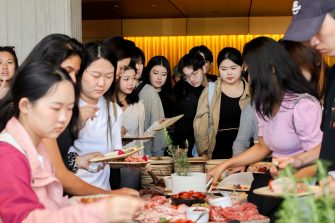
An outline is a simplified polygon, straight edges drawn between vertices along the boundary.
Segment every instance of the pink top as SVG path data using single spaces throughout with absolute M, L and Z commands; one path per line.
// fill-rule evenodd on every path
M 36 150 L 29 136 L 17 119 L 13 118 L 7 123 L 4 131 L 12 136 L 24 152 L 24 154 L 12 145 L 5 142 L 0 142 L 0 218 L 4 223 L 29 222 L 33 223 L 46 222 L 107 222 L 106 213 L 107 212 L 105 202 L 87 205 L 78 205 L 66 206 L 66 200 L 62 196 L 63 191 L 62 186 L 58 180 L 54 175 L 51 163 L 42 144 Z
M 290 97 L 286 95 L 277 114 L 271 119 L 263 120 L 257 113 L 259 132 L 259 136 L 262 137 L 265 143 L 273 153 L 272 154 L 273 157 L 280 157 L 287 156 L 307 151 L 312 149 L 321 143 L 323 134 L 320 128 L 322 114 L 322 110 L 319 102 L 310 98 L 303 98 L 294 106 L 294 99 L 287 99 Z M 293 119 L 295 128 L 293 126 Z

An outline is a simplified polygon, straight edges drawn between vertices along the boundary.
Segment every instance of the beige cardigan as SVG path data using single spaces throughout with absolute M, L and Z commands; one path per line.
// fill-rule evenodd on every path
M 195 140 L 197 151 L 199 155 L 204 154 L 204 153 L 210 158 L 215 147 L 220 115 L 221 87 L 222 80 L 219 78 L 215 83 L 213 95 L 211 102 L 210 109 L 208 103 L 208 86 L 204 89 L 198 101 L 198 105 L 196 115 L 193 123 Z M 244 91 L 240 99 L 239 104 L 241 110 L 250 102 L 249 85 L 243 78 L 242 80 L 245 85 Z M 208 133 L 208 113 L 210 113 L 210 129 Z

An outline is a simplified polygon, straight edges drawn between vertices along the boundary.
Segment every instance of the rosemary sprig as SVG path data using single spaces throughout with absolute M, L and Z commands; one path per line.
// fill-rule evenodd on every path
M 187 175 L 189 168 L 189 163 L 187 155 L 188 146 L 189 144 L 187 140 L 185 141 L 186 148 L 184 149 L 179 148 L 179 146 L 175 146 L 174 147 L 173 142 L 166 128 L 164 128 L 164 136 L 167 146 L 167 152 L 172 158 L 175 164 L 175 171 L 176 171 L 178 175 Z

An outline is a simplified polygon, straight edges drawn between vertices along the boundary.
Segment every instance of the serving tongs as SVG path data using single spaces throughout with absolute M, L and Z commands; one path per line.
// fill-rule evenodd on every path
M 154 185 L 164 187 L 165 189 L 165 184 L 163 179 L 159 179 L 152 171 L 151 169 L 149 172 L 148 170 L 148 173 L 152 179 L 154 184 Z

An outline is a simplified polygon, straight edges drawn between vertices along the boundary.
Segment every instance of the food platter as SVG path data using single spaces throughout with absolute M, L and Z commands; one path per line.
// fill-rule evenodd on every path
M 256 194 L 265 196 L 276 197 L 283 197 L 284 195 L 284 193 L 280 193 L 272 191 L 269 186 L 265 186 L 267 187 L 263 187 L 253 190 L 253 193 Z M 305 191 L 297 193 L 289 193 L 286 195 L 297 196 L 304 196 L 314 194 L 319 190 L 320 190 L 320 187 L 316 186 L 308 186 L 308 189 Z
M 274 164 L 271 162 L 258 162 L 250 165 L 249 166 L 246 172 L 249 172 L 261 174 L 265 174 Z
M 250 190 L 250 185 L 242 185 L 239 184 L 235 185 L 220 185 L 213 187 L 219 190 L 237 191 L 241 191 L 245 192 Z
M 109 199 L 113 197 L 113 195 L 109 194 L 99 194 L 95 195 L 81 196 L 76 196 L 69 199 L 69 204 L 76 204 L 78 203 L 83 204 L 87 204 L 96 202 L 101 201 L 107 199 Z
M 96 157 L 90 160 L 90 162 L 99 162 L 115 160 L 123 160 L 129 156 L 142 150 L 143 150 L 144 147 L 143 146 L 141 147 L 134 147 L 126 149 L 123 149 L 124 154 L 119 155 L 119 151 L 114 151 L 110 153 L 106 153 L 105 155 L 100 157 Z
M 146 166 L 149 162 L 150 163 L 149 161 L 143 162 L 132 162 L 122 161 L 124 162 L 120 161 L 110 161 L 107 163 L 111 166 L 121 166 L 119 165 L 123 166 L 121 165 L 127 166 L 142 167 Z
M 176 122 L 185 115 L 182 115 L 184 114 L 173 117 L 167 119 L 156 127 L 151 130 L 158 131 L 162 129 L 166 128 L 170 126 Z
M 152 139 L 155 137 L 151 135 L 144 135 L 142 136 L 123 136 L 122 139 L 125 140 L 147 140 Z

